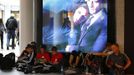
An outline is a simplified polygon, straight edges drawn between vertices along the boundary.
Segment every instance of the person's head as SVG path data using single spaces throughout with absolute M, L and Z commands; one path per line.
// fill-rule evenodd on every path
M 26 51 L 29 53 L 33 52 L 33 46 L 29 44 L 28 44 L 26 48 Z
M 85 0 L 86 4 L 87 3 L 90 15 L 91 14 L 95 14 L 101 10 L 102 8 L 102 1 L 104 0 Z
M 34 42 L 29 43 L 33 46 L 33 49 L 36 49 L 37 47 L 37 43 L 33 41 Z
M 10 19 L 14 19 L 14 16 L 11 16 Z
M 57 47 L 55 46 L 53 46 L 51 50 L 52 50 L 52 54 L 56 54 L 57 52 Z
M 36 47 L 37 43 L 33 41 L 32 40 L 31 45 L 35 45 Z
M 120 52 L 119 49 L 119 45 L 116 43 L 111 45 L 111 49 L 112 49 L 114 53 L 119 53 Z
M 46 51 L 46 45 L 42 45 L 40 48 L 40 52 L 43 53 Z

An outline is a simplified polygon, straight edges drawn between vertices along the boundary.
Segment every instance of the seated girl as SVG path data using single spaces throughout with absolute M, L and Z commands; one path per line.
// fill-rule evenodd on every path
M 28 66 L 33 64 L 34 56 L 33 45 L 32 47 L 29 43 L 27 46 L 18 59 L 17 63 L 16 64 L 17 70 L 22 71 L 24 71 L 24 68 Z

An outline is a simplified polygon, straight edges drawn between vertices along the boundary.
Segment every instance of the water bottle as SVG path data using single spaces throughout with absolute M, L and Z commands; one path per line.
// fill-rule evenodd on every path
M 86 66 L 86 73 L 85 71 L 86 75 L 88 75 L 88 66 Z
M 63 73 L 63 66 L 61 66 L 61 73 Z

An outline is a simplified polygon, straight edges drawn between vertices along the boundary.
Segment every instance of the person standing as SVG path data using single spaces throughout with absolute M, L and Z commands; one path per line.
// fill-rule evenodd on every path
M 3 36 L 5 30 L 6 32 L 6 28 L 4 26 L 3 21 L 4 20 L 0 19 L 0 32 L 1 44 L 1 49 L 3 49 Z
M 15 45 L 14 41 L 15 37 L 15 31 L 18 26 L 17 20 L 12 16 L 7 20 L 6 24 L 7 32 L 7 50 L 9 50 L 9 47 L 10 39 L 12 39 L 12 49 L 14 49 Z

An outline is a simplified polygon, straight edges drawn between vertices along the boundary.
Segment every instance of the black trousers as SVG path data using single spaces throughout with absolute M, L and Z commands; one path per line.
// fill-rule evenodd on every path
M 1 45 L 1 49 L 3 49 L 3 33 L 2 31 L 0 35 Z

